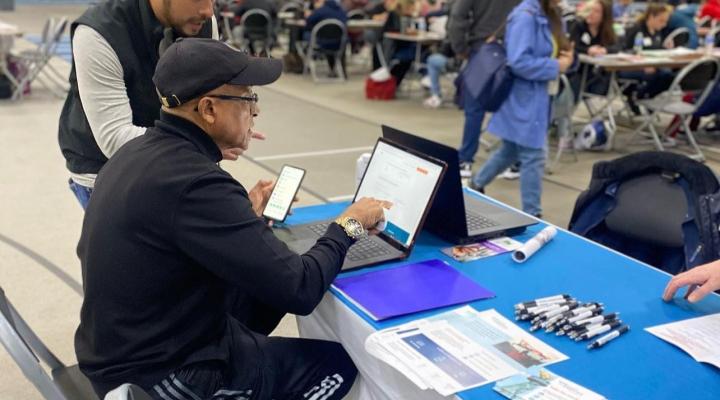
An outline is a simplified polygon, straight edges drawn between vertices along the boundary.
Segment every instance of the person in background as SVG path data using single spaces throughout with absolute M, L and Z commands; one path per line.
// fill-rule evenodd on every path
M 557 91 L 559 75 L 565 72 L 572 66 L 574 58 L 572 45 L 565 36 L 557 0 L 525 0 L 509 15 L 505 39 L 507 62 L 514 76 L 514 82 L 508 97 L 490 120 L 488 131 L 502 139 L 501 147 L 495 151 L 472 180 L 471 187 L 480 191 L 504 170 L 517 161 L 521 162 L 520 183 L 523 212 L 540 217 L 542 211 L 541 206 L 542 183 L 546 154 L 546 139 L 551 109 L 551 97 Z
M 193 36 L 219 39 L 216 21 L 213 16 L 213 0 L 108 0 L 89 8 L 70 27 L 73 57 L 69 91 L 60 116 L 58 140 L 70 174 L 69 187 L 84 210 L 90 199 L 97 174 L 110 157 L 128 141 L 143 134 L 159 116 L 161 104 L 151 80 L 159 56 L 176 38 Z M 224 156 L 228 159 L 237 159 L 238 155 L 229 150 Z
M 396 8 L 398 0 L 380 0 L 365 9 L 367 15 L 373 20 L 386 22 L 390 12 Z M 363 32 L 365 42 L 369 45 L 372 50 L 373 58 L 373 70 L 377 70 L 383 66 L 380 57 L 378 48 L 380 43 L 382 43 L 382 36 L 384 31 L 369 29 Z
M 690 7 L 686 7 L 682 8 L 675 8 L 670 17 L 666 26 L 661 33 L 666 37 L 671 33 L 677 29 L 681 28 L 685 28 L 688 30 L 689 38 L 688 43 L 681 45 L 686 48 L 695 49 L 698 47 L 699 41 L 697 30 L 697 26 L 694 17 L 695 14 Z
M 630 15 L 631 9 L 630 5 L 633 3 L 633 0 L 615 0 L 612 8 L 613 14 L 613 18 L 617 20 L 627 20 L 633 16 Z
M 576 51 L 580 54 L 585 54 L 591 57 L 598 57 L 618 52 L 620 48 L 614 31 L 611 4 L 605 0 L 590 0 L 583 8 L 579 20 L 572 27 L 570 31 L 570 39 L 575 45 Z M 578 72 L 572 74 L 569 78 L 572 86 L 576 101 L 580 100 L 579 95 L 583 72 L 587 74 L 586 91 L 597 94 L 606 94 L 609 86 L 609 78 L 606 74 L 587 65 L 583 65 Z
M 347 15 L 345 11 L 338 0 L 317 0 L 314 4 L 314 10 L 306 19 L 306 25 L 303 34 L 303 40 L 309 42 L 312 30 L 316 25 L 325 20 L 330 19 L 336 19 L 345 25 L 347 22 Z M 331 40 L 319 39 L 318 45 L 322 48 L 332 50 L 336 50 L 340 47 L 340 42 L 336 40 Z M 334 56 L 328 54 L 327 59 L 330 70 L 330 76 L 335 78 L 335 67 L 336 61 Z
M 463 60 L 470 58 L 489 37 L 499 29 L 515 6 L 519 4 L 521 0 L 499 0 L 487 1 L 465 0 L 457 0 L 450 11 L 448 30 L 448 38 L 452 49 L 458 59 Z M 464 115 L 464 122 L 461 145 L 458 150 L 461 167 L 461 177 L 468 180 L 471 176 L 474 158 L 479 146 L 479 141 L 485 116 L 485 110 L 480 102 L 465 95 L 463 103 Z M 503 34 L 502 29 L 498 34 L 500 38 Z
M 664 301 L 671 301 L 678 290 L 682 287 L 688 286 L 688 290 L 686 296 L 689 302 L 695 303 L 714 291 L 720 290 L 720 260 L 719 260 L 695 267 L 687 271 L 674 276 L 667 285 L 663 294 Z
M 673 8 L 663 3 L 649 3 L 645 12 L 636 24 L 627 30 L 623 49 L 627 51 L 638 50 L 636 46 L 641 50 L 657 50 L 665 48 L 664 41 L 666 37 L 663 32 L 668 23 Z M 673 74 L 671 70 L 654 68 L 650 67 L 642 71 L 621 72 L 619 76 L 624 79 L 635 80 L 636 84 L 629 85 L 624 92 L 633 111 L 639 114 L 639 110 L 635 104 L 634 99 L 651 98 L 667 89 L 672 82 Z
M 720 20 L 720 0 L 707 0 L 700 6 L 698 17 L 702 18 L 705 17 L 709 17 L 714 20 Z
M 398 88 L 411 67 L 415 58 L 416 44 L 402 41 L 383 39 L 383 52 L 388 63 L 391 75 L 395 78 Z M 417 4 L 415 0 L 398 0 L 395 8 L 389 11 L 384 25 L 382 29 L 382 33 L 391 32 L 397 32 L 410 34 L 415 33 L 414 20 L 417 15 Z
M 423 105 L 428 108 L 439 108 L 442 104 L 442 98 L 440 82 L 440 77 L 445 71 L 449 61 L 453 59 L 455 55 L 451 45 L 447 37 L 447 29 L 445 39 L 441 42 L 437 51 L 429 55 L 426 61 L 427 71 L 427 77 L 429 82 L 430 96 L 424 100 Z M 444 18 L 446 22 L 446 28 L 450 25 L 449 16 L 452 5 L 455 0 L 450 0 L 444 4 L 443 10 L 433 13 L 433 16 L 428 18 L 431 23 L 436 19 Z

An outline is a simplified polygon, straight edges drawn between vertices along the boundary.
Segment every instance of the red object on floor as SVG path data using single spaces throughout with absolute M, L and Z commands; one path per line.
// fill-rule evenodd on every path
M 397 86 L 395 77 L 392 77 L 386 81 L 380 82 L 376 82 L 369 78 L 366 79 L 365 90 L 366 98 L 373 100 L 391 100 L 395 98 L 395 94 Z

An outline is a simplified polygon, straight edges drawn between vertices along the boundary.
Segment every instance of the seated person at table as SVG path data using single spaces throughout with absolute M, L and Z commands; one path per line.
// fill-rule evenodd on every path
M 579 20 L 571 27 L 570 37 L 578 53 L 596 57 L 618 52 L 620 47 L 617 42 L 613 27 L 613 17 L 610 3 L 604 0 L 590 0 L 583 8 Z M 588 65 L 584 65 L 569 77 L 572 85 L 576 100 L 580 100 L 579 95 L 583 72 L 587 72 L 586 91 L 603 95 L 607 93 L 609 82 L 609 76 L 601 71 L 595 69 Z
M 157 400 L 182 399 L 297 399 L 306 398 L 341 399 L 349 390 L 358 372 L 340 344 L 321 340 L 274 337 L 254 329 L 254 320 L 262 317 L 251 298 L 277 311 L 306 315 L 313 311 L 340 270 L 348 249 L 363 233 L 364 228 L 372 229 L 381 219 L 388 203 L 364 197 L 348 207 L 308 252 L 299 256 L 277 238 L 261 216 L 274 184 L 262 181 L 249 191 L 219 166 L 224 148 L 248 149 L 259 110 L 252 85 L 266 85 L 278 79 L 282 70 L 281 60 L 251 57 L 221 42 L 208 39 L 183 39 L 171 45 L 159 60 L 153 79 L 163 106 L 155 127 L 124 145 L 101 170 L 86 212 L 77 252 L 81 262 L 84 292 L 79 325 L 75 338 L 75 349 L 81 371 L 88 377 L 99 396 L 124 383 L 135 383 Z
M 637 23 L 626 31 L 625 43 L 622 48 L 627 51 L 634 51 L 637 40 L 641 50 L 655 50 L 664 49 L 664 40 L 663 29 L 666 27 L 673 8 L 663 3 L 649 3 L 646 11 Z M 649 67 L 641 71 L 634 71 L 622 72 L 618 75 L 623 79 L 633 80 L 637 82 L 628 86 L 623 93 L 627 96 L 634 113 L 639 113 L 633 99 L 651 98 L 667 89 L 670 85 L 674 76 L 672 70 Z
M 681 46 L 693 49 L 698 48 L 698 41 L 697 26 L 694 19 L 694 13 L 686 8 L 676 8 L 669 18 L 667 26 L 663 30 L 662 35 L 666 37 L 675 30 L 681 28 L 686 28 L 688 31 L 689 39 L 687 43 L 681 44 Z
M 714 291 L 720 290 L 720 260 L 719 260 L 700 266 L 695 267 L 672 278 L 664 290 L 663 297 L 664 301 L 671 301 L 678 289 L 688 285 L 688 295 L 686 295 L 689 302 L 695 303 Z
M 440 76 L 446 69 L 448 62 L 455 60 L 455 54 L 446 33 L 445 34 L 445 39 L 441 42 L 436 51 L 429 55 L 426 61 L 427 73 L 427 78 L 429 82 L 430 96 L 424 100 L 423 105 L 429 108 L 439 108 L 442 104 L 442 99 L 440 81 Z M 428 18 L 431 20 L 438 18 L 445 18 L 445 31 L 450 23 L 450 8 L 454 0 L 450 0 L 442 7 L 444 8 L 433 15 L 435 16 Z
M 386 22 L 390 12 L 396 8 L 398 0 L 379 0 L 365 10 L 367 15 L 374 20 Z M 383 31 L 379 31 L 374 29 L 368 29 L 363 32 L 365 42 L 370 46 L 373 56 L 373 70 L 376 70 L 382 66 L 376 47 L 377 43 L 382 43 L 382 39 Z
M 345 24 L 347 23 L 347 15 L 340 4 L 338 0 L 316 0 L 314 3 L 314 10 L 306 19 L 306 25 L 303 34 L 303 40 L 309 43 L 313 28 L 321 22 L 328 19 L 336 19 Z M 340 44 L 339 40 L 318 39 L 318 46 L 323 49 L 332 50 L 338 50 Z M 334 55 L 327 55 L 327 59 L 330 70 L 330 75 L 334 77 L 334 69 L 336 61 Z
M 720 20 L 720 0 L 706 0 L 701 6 L 699 10 L 698 17 L 700 18 L 709 17 L 714 20 Z
M 417 44 L 403 41 L 383 39 L 383 52 L 392 76 L 396 79 L 398 87 L 412 66 L 415 57 Z M 409 34 L 417 33 L 414 27 L 414 18 L 417 14 L 416 9 L 417 3 L 413 0 L 398 0 L 397 5 L 394 9 L 389 12 L 384 26 L 382 30 L 383 34 L 387 32 L 397 32 Z

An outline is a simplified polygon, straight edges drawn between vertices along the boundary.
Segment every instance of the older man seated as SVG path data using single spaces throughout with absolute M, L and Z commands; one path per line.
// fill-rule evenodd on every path
M 365 198 L 351 205 L 306 254 L 297 255 L 276 237 L 260 215 L 269 198 L 272 182 L 261 182 L 249 191 L 218 165 L 223 148 L 249 148 L 254 120 L 259 111 L 252 85 L 267 85 L 280 77 L 282 66 L 279 60 L 252 57 L 211 39 L 184 39 L 172 45 L 159 60 L 153 80 L 163 103 L 160 119 L 147 133 L 127 143 L 113 156 L 100 173 L 86 213 L 78 249 L 82 267 L 85 294 L 75 344 L 80 367 L 100 395 L 125 382 L 139 385 L 157 399 L 340 399 L 349 391 L 357 372 L 350 358 L 339 343 L 305 339 L 273 337 L 253 329 L 257 303 L 268 309 L 306 315 L 316 307 L 341 267 L 347 250 L 362 233 L 357 224 L 370 230 L 382 219 L 385 202 Z

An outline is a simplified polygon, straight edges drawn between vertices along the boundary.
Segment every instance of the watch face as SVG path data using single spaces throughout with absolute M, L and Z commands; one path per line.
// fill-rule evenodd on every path
M 360 223 L 356 220 L 351 218 L 347 220 L 346 224 L 350 235 L 354 237 L 358 237 L 362 235 L 364 231 L 364 229 Z

